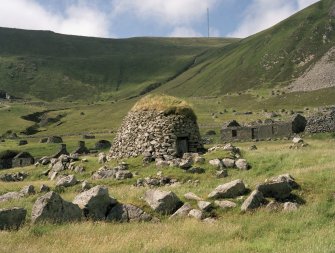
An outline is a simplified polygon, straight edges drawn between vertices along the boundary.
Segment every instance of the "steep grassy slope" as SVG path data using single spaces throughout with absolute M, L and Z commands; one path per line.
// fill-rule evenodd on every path
M 29 31 L 13 29 L 0 28 L 0 88 L 16 96 L 33 97 L 46 100 L 51 100 L 64 97 L 68 99 L 84 99 L 91 98 L 102 93 L 107 93 L 104 97 L 124 97 L 131 96 L 146 92 L 157 86 L 162 82 L 169 80 L 193 65 L 196 57 L 213 48 L 231 43 L 235 40 L 223 39 L 168 39 L 157 38 L 107 39 L 67 36 L 45 31 Z
M 329 49 L 335 45 L 335 20 L 334 9 L 335 5 L 333 0 L 321 0 L 321 1 L 302 11 L 282 22 L 274 27 L 221 49 L 218 49 L 214 55 L 205 59 L 192 69 L 171 82 L 167 85 L 161 87 L 161 91 L 165 91 L 172 94 L 182 94 L 190 96 L 195 95 L 221 94 L 229 92 L 233 92 L 258 87 L 273 87 L 279 85 L 286 85 L 299 76 L 307 69 L 318 61 Z

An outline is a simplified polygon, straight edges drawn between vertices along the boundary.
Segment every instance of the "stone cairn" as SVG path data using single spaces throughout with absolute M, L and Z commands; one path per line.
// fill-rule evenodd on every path
M 117 134 L 109 154 L 109 157 L 113 159 L 131 157 L 135 157 L 141 155 L 155 159 L 161 157 L 168 156 L 177 157 L 177 139 L 185 137 L 188 141 L 188 152 L 195 153 L 202 151 L 203 147 L 196 119 L 190 115 L 161 112 L 154 110 L 147 110 L 145 111 L 130 111 L 123 121 L 122 125 Z

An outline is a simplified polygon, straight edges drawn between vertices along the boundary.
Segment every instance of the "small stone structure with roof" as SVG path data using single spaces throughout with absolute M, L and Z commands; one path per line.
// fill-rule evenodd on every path
M 20 152 L 9 150 L 7 150 L 0 153 L 0 169 L 8 169 L 18 167 L 22 167 L 29 166 L 33 164 L 34 164 L 34 158 L 27 152 Z
M 293 116 L 292 120 L 287 122 L 279 121 L 273 121 L 269 119 L 263 121 L 259 121 L 251 123 L 247 125 L 241 125 L 235 120 L 227 122 L 224 124 L 221 130 L 221 137 L 222 141 L 241 141 L 258 140 L 262 140 L 282 138 L 289 138 L 295 134 L 300 133 L 305 131 L 307 121 L 304 117 L 299 114 Z
M 173 97 L 162 95 L 150 95 L 143 98 L 138 102 L 134 106 L 125 118 L 118 132 L 110 150 L 109 157 L 113 159 L 116 158 L 135 157 L 140 155 L 149 156 L 154 158 L 170 156 L 171 157 L 180 157 L 185 153 L 194 153 L 203 151 L 203 146 L 196 117 L 191 107 L 184 101 Z

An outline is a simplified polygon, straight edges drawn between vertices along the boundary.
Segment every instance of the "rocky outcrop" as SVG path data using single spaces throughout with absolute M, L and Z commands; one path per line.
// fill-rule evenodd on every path
M 155 158 L 162 157 L 165 155 L 175 157 L 187 152 L 196 153 L 203 150 L 198 126 L 194 117 L 181 114 L 170 114 L 153 110 L 151 111 L 130 111 L 123 121 L 121 128 L 120 128 L 112 145 L 109 156 L 113 158 L 135 157 L 141 155 L 147 156 L 150 155 Z M 189 150 L 179 153 L 178 147 L 184 143 L 186 143 L 185 147 Z
M 234 198 L 242 195 L 246 193 L 247 190 L 243 181 L 239 179 L 219 186 L 213 191 L 208 195 L 208 198 L 216 199 L 223 198 Z
M 0 209 L 0 230 L 11 229 L 18 229 L 25 221 L 26 216 L 27 212 L 26 209 L 22 208 L 14 207 L 15 208 L 5 209 Z
M 144 199 L 153 210 L 162 214 L 171 214 L 175 212 L 182 204 L 181 200 L 178 198 L 176 194 L 170 191 L 169 192 L 157 190 L 150 190 L 145 193 Z
M 95 186 L 89 190 L 77 195 L 73 201 L 73 203 L 79 206 L 83 211 L 85 217 L 95 220 L 104 220 L 112 208 L 117 202 L 115 199 L 110 197 L 108 192 L 108 188 L 103 186 Z
M 33 223 L 44 222 L 58 223 L 67 222 L 79 221 L 82 217 L 82 212 L 78 205 L 66 201 L 62 199 L 60 195 L 54 192 L 50 192 L 37 199 L 33 206 L 32 211 L 32 217 L 31 219 Z

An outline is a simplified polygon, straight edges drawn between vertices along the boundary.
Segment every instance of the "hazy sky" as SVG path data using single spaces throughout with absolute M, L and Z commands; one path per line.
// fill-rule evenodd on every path
M 59 33 L 101 37 L 111 37 L 160 36 L 192 37 L 207 36 L 207 8 L 210 9 L 210 28 L 212 36 L 221 36 L 244 37 L 255 33 L 273 25 L 302 9 L 318 1 L 319 0 L 1 0 L 0 15 L 0 26 L 28 29 L 45 30 L 51 30 Z

